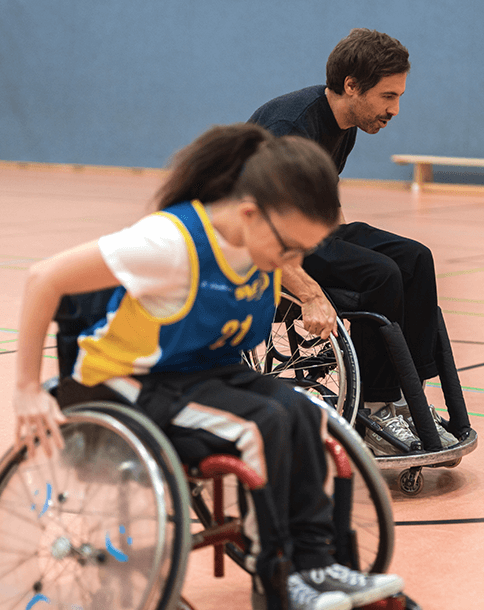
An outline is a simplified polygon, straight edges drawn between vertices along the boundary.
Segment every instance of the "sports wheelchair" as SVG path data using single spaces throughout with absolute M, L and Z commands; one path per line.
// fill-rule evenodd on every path
M 214 575 L 223 576 L 225 554 L 250 573 L 254 571 L 255 558 L 248 554 L 243 528 L 245 491 L 261 486 L 258 476 L 234 456 L 213 455 L 202 461 L 196 469 L 185 470 L 167 436 L 135 406 L 137 394 L 134 380 L 118 379 L 105 383 L 96 399 L 74 404 L 63 410 L 68 420 L 61 428 L 66 446 L 48 459 L 41 450 L 31 457 L 26 447 L 17 452 L 10 449 L 0 462 L 0 610 L 30 610 L 39 600 L 59 608 L 82 610 L 180 610 L 192 607 L 180 597 L 189 550 L 208 546 L 214 546 Z M 334 500 L 336 560 L 358 570 L 383 572 L 388 568 L 393 552 L 394 535 L 392 510 L 387 488 L 369 451 L 349 423 L 332 408 L 313 396 L 325 413 L 327 424 L 324 439 L 329 457 L 326 491 Z M 109 300 L 110 291 L 65 298 L 55 317 L 59 327 L 57 347 L 61 379 L 69 368 L 70 351 L 80 330 L 90 325 Z M 405 608 L 403 599 L 388 600 L 387 610 Z M 57 378 L 45 383 L 45 388 L 56 396 Z M 198 531 L 192 532 L 193 516 L 198 523 Z
M 456 444 L 446 449 L 442 448 L 417 371 L 400 327 L 380 314 L 354 310 L 355 292 L 334 289 L 327 294 L 338 305 L 338 337 L 331 337 L 325 341 L 307 332 L 303 327 L 300 302 L 291 294 L 283 292 L 280 305 L 275 315 L 271 335 L 265 344 L 245 356 L 250 365 L 266 374 L 285 376 L 294 384 L 306 387 L 319 394 L 330 404 L 364 436 L 368 427 L 399 450 L 398 455 L 376 457 L 380 469 L 402 469 L 398 479 L 399 488 L 405 495 L 417 495 L 423 487 L 422 467 L 456 467 L 464 456 L 477 448 L 477 434 L 471 427 L 442 313 L 438 308 L 439 323 L 436 361 L 449 420 L 441 419 L 442 426 L 456 437 Z M 407 402 L 419 436 L 423 444 L 423 450 L 413 451 L 369 418 L 363 409 L 358 359 L 345 324 L 349 326 L 353 320 L 364 320 L 376 326 L 381 334 L 389 357 L 399 377 L 403 394 Z
M 42 601 L 58 608 L 81 610 L 172 610 L 192 607 L 180 598 L 189 550 L 214 545 L 214 574 L 222 576 L 224 552 L 248 572 L 253 571 L 254 558 L 247 555 L 242 531 L 239 499 L 241 487 L 256 488 L 260 483 L 256 475 L 234 456 L 211 456 L 200 463 L 197 469 L 185 472 L 171 444 L 162 431 L 141 412 L 126 404 L 125 394 L 113 389 L 113 400 L 93 401 L 69 407 L 64 411 L 68 421 L 61 427 L 66 447 L 48 459 L 40 449 L 31 457 L 25 446 L 20 452 L 8 451 L 0 463 L 0 609 L 25 610 Z M 326 490 L 334 497 L 337 560 L 358 569 L 370 571 L 386 571 L 393 551 L 393 520 L 389 497 L 373 458 L 349 424 L 332 409 L 319 402 L 327 414 L 327 433 L 325 441 L 332 462 Z M 200 522 L 201 530 L 192 535 L 190 505 Z M 405 608 L 403 600 L 391 599 L 387 608 Z

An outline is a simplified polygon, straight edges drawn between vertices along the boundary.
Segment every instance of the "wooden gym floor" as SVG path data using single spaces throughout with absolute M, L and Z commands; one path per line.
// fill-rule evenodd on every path
M 0 452 L 7 450 L 13 437 L 14 421 L 10 398 L 12 392 L 19 305 L 28 267 L 35 261 L 124 226 L 145 214 L 161 178 L 154 172 L 100 172 L 89 169 L 56 171 L 43 168 L 17 169 L 8 165 L 0 166 L 0 357 L 0 385 L 4 396 L 0 442 Z M 362 186 L 342 182 L 341 195 L 347 221 L 360 220 L 423 242 L 433 250 L 436 265 L 439 299 L 447 324 L 473 428 L 484 436 L 484 196 L 446 193 L 425 193 L 417 195 L 398 188 Z M 391 569 L 404 577 L 408 594 L 421 604 L 424 610 L 484 609 L 484 580 L 481 573 L 484 556 L 484 474 L 481 465 L 482 448 L 478 448 L 455 469 L 424 469 L 424 488 L 420 495 L 409 499 L 400 492 L 396 483 L 398 471 L 385 471 L 384 475 L 391 490 L 396 524 L 396 548 Z M 214 580 L 210 572 L 211 550 L 192 553 L 185 585 L 185 595 L 200 610 L 213 610 L 225 607 L 231 610 L 249 610 L 249 578 L 228 560 L 226 578 Z M 44 378 L 56 373 L 55 349 L 45 351 Z M 444 410 L 437 381 L 428 385 L 427 396 L 438 408 Z M 50 337 L 46 345 L 54 346 L 56 338 Z

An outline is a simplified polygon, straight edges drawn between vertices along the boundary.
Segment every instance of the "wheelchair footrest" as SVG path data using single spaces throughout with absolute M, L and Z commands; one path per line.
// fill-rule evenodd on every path
M 200 532 L 192 535 L 192 550 L 203 548 L 207 546 L 220 545 L 231 542 L 243 549 L 245 545 L 241 532 L 242 525 L 240 519 L 233 519 L 233 520 L 222 525 L 216 525 L 211 528 L 207 528 Z

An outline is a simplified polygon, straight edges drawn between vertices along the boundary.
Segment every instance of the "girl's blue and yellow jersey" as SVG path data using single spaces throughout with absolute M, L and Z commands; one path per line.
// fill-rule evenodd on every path
M 199 371 L 240 362 L 240 352 L 254 347 L 267 338 L 280 292 L 280 272 L 268 273 L 252 267 L 245 277 L 238 275 L 228 264 L 219 246 L 212 226 L 203 205 L 196 201 L 174 205 L 157 214 L 167 215 L 177 226 L 184 237 L 188 251 L 190 266 L 190 285 L 189 296 L 181 310 L 171 316 L 159 318 L 152 315 L 121 286 L 116 289 L 108 304 L 106 316 L 81 334 L 78 340 L 79 352 L 72 376 L 82 384 L 92 386 L 110 378 L 161 371 Z

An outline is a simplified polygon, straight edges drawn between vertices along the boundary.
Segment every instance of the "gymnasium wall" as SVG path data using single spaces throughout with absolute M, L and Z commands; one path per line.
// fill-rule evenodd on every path
M 376 136 L 361 133 L 343 174 L 345 178 L 410 179 L 411 168 L 392 165 L 390 157 L 393 152 L 483 157 L 484 128 L 481 105 L 484 95 L 484 79 L 482 70 L 484 6 L 479 0 L 412 0 L 383 2 L 376 0 L 179 0 L 0 0 L 0 160 L 156 167 L 166 164 L 170 154 L 213 124 L 245 121 L 260 104 L 283 93 L 324 81 L 325 60 L 334 45 L 354 27 L 374 28 L 391 34 L 409 48 L 412 68 L 401 106 L 401 114 Z

